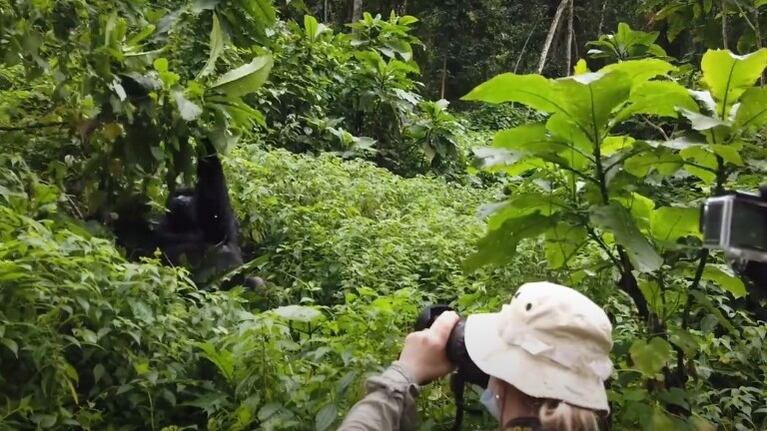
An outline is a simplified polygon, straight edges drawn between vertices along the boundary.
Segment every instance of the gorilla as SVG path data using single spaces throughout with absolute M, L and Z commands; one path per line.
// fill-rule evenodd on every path
M 181 188 L 171 193 L 166 204 L 166 212 L 154 228 L 142 220 L 143 225 L 136 226 L 136 221 L 125 215 L 123 226 L 117 224 L 115 230 L 118 242 L 126 248 L 132 256 L 151 255 L 157 247 L 161 250 L 165 263 L 172 266 L 184 266 L 190 270 L 193 281 L 199 286 L 207 286 L 219 282 L 226 289 L 240 284 L 251 290 L 265 287 L 265 282 L 259 277 L 236 275 L 228 280 L 227 275 L 244 264 L 239 241 L 239 225 L 232 209 L 222 164 L 210 141 L 205 141 L 205 155 L 197 160 L 197 179 L 194 188 Z

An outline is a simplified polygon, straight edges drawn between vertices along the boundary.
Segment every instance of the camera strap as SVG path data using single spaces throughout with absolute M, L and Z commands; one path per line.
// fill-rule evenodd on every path
M 452 431 L 460 431 L 464 417 L 465 402 L 464 398 L 465 386 L 465 377 L 460 368 L 456 373 L 452 374 L 450 381 L 451 390 L 454 396 L 454 400 L 456 408 L 455 419 Z

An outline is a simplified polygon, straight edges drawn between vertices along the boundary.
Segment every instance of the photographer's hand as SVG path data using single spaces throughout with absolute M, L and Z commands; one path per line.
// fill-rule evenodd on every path
M 399 359 L 400 363 L 410 371 L 419 385 L 427 383 L 444 376 L 451 372 L 454 366 L 446 356 L 446 346 L 452 330 L 459 320 L 459 315 L 451 310 L 441 314 L 430 328 L 409 334 L 405 340 L 405 344 Z

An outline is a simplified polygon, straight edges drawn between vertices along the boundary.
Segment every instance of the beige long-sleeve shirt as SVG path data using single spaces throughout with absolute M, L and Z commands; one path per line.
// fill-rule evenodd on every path
M 409 371 L 398 362 L 394 362 L 391 366 L 380 375 L 369 378 L 366 385 L 368 393 L 366 397 L 353 406 L 338 430 L 343 431 L 406 431 L 415 429 L 418 421 L 415 400 L 420 390 Z

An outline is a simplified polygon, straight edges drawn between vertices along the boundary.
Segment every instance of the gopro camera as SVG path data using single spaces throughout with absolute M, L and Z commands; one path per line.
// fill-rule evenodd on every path
M 759 196 L 742 193 L 735 193 L 727 195 L 708 199 L 703 207 L 701 221 L 701 229 L 703 236 L 703 244 L 705 248 L 723 250 L 729 257 L 743 261 L 767 262 L 767 202 Z

